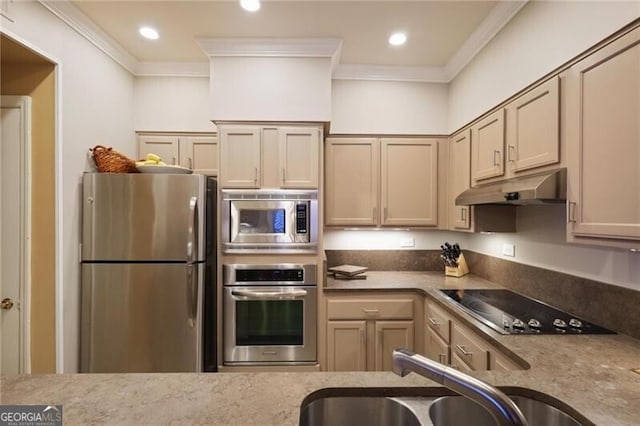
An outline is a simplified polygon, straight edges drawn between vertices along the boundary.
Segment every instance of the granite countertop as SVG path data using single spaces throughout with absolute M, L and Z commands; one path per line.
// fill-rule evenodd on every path
M 323 372 L 301 373 L 242 373 L 98 374 L 12 376 L 2 377 L 0 385 L 0 404 L 62 404 L 64 424 L 205 424 L 228 425 L 296 425 L 303 400 L 311 393 L 329 388 L 344 392 L 357 388 L 374 388 L 387 395 L 406 394 L 425 395 L 439 391 L 437 384 L 414 374 L 402 378 L 390 372 L 363 372 L 341 373 Z M 504 373 L 491 371 L 473 372 L 474 376 L 497 386 L 524 388 L 544 393 L 565 402 L 597 425 L 637 425 L 640 421 L 640 375 L 632 372 L 631 368 L 640 368 L 640 341 L 623 335 L 572 336 L 505 336 L 486 329 L 488 338 L 526 361 L 532 368 Z M 445 278 L 441 273 L 417 272 L 369 272 L 367 280 L 355 281 L 327 280 L 326 293 L 359 290 L 412 290 L 431 294 L 435 288 L 501 288 L 495 284 L 470 275 L 462 278 Z

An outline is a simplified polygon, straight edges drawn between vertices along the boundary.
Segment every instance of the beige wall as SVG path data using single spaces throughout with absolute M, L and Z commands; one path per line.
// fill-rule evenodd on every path
M 73 373 L 79 370 L 80 302 L 80 260 L 79 253 L 81 213 L 81 177 L 85 167 L 88 149 L 97 144 L 107 145 L 133 158 L 136 152 L 136 142 L 133 124 L 133 109 L 134 77 L 126 70 L 88 40 L 48 10 L 43 3 L 34 1 L 17 1 L 12 4 L 12 22 L 3 18 L 1 31 L 31 46 L 60 66 L 56 67 L 56 101 L 59 106 L 56 116 L 56 152 L 59 162 L 56 168 L 56 228 L 58 232 L 56 246 L 58 261 L 56 265 L 56 296 L 58 305 L 56 327 L 57 347 L 56 372 Z
M 454 131 L 569 60 L 640 16 L 640 1 L 560 1 L 529 1 L 520 11 L 479 53 L 455 78 L 450 84 L 449 103 L 449 131 Z
M 327 122 L 331 120 L 331 58 L 268 57 L 212 57 L 210 65 L 211 118 L 215 121 L 292 121 Z
M 330 134 L 448 134 L 448 85 L 439 83 L 388 81 L 332 80 L 332 104 L 330 130 Z
M 0 86 L 2 95 L 17 95 L 30 96 L 32 100 L 32 136 L 31 169 L 32 188 L 31 207 L 32 216 L 31 231 L 31 369 L 33 374 L 55 373 L 55 212 L 55 175 L 54 171 L 55 145 L 55 85 L 54 66 L 41 60 L 36 63 L 7 63 L 7 49 L 16 49 L 16 44 L 2 38 L 3 60 L 0 64 Z
M 216 126 L 212 123 L 210 111 L 209 77 L 136 77 L 134 89 L 134 127 L 136 131 L 198 132 L 217 132 Z

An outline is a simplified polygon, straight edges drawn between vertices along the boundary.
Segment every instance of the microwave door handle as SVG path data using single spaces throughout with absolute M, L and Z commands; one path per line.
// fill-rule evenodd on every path
M 194 263 L 196 260 L 198 230 L 197 215 L 197 197 L 194 196 L 190 198 L 189 207 L 191 221 L 190 225 L 188 229 L 188 237 L 186 254 L 187 256 L 187 263 Z
M 271 299 L 295 298 L 302 297 L 306 296 L 308 294 L 306 290 L 284 291 L 272 292 L 265 292 L 241 290 L 232 290 L 231 292 L 232 296 L 241 297 L 258 300 Z

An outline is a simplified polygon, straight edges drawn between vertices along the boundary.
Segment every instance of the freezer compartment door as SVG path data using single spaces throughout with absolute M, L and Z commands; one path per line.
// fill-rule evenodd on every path
M 202 280 L 204 273 L 204 263 L 194 264 L 82 264 L 81 358 L 81 372 L 96 373 L 155 372 L 201 372 L 202 358 L 201 338 Z
M 84 261 L 204 261 L 205 226 L 205 175 L 150 174 L 126 174 L 86 173 L 83 178 L 83 234 L 82 257 Z

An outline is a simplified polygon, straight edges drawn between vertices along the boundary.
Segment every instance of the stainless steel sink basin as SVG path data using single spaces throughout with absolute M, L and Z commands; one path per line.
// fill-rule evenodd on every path
M 400 426 L 418 426 L 422 425 L 417 417 L 408 407 L 393 399 L 385 397 L 325 397 L 311 402 L 302 407 L 300 417 L 299 426 L 351 426 L 356 425 L 379 426 L 395 425 Z
M 449 396 L 440 398 L 432 402 L 428 412 L 434 426 L 460 426 L 464 425 L 485 426 L 496 426 L 496 422 L 485 409 L 471 400 L 458 396 Z M 581 426 L 580 422 L 559 409 L 543 402 L 520 396 L 510 396 L 521 411 L 530 426 Z

